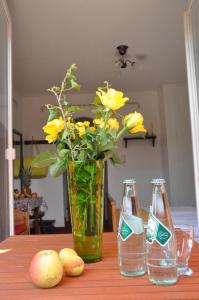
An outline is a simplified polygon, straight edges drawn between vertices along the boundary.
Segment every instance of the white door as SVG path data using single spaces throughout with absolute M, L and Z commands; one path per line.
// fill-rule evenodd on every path
M 12 135 L 12 87 L 11 64 L 11 22 L 6 2 L 5 0 L 0 0 L 0 240 L 2 240 L 8 236 L 13 234 L 13 158 Z
M 193 151 L 194 165 L 195 185 L 196 197 L 196 201 L 198 220 L 199 225 L 199 0 L 189 0 L 188 2 L 184 20 L 185 30 L 185 37 L 186 55 L 187 65 L 188 83 L 189 93 L 190 115 L 191 119 L 192 139 Z

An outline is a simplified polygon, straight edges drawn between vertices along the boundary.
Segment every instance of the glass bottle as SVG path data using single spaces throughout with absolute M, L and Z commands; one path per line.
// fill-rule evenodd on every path
M 134 179 L 127 179 L 123 181 L 124 189 L 122 206 L 121 210 L 118 231 L 118 249 L 119 269 L 121 274 L 125 276 L 140 276 L 146 273 L 146 262 L 145 239 L 143 221 L 140 215 L 140 208 L 135 186 L 136 182 Z
M 171 217 L 169 209 L 169 205 L 164 183 L 165 183 L 165 179 L 153 179 L 151 183 L 153 184 L 152 203 L 150 209 L 147 230 L 146 238 L 147 262 L 147 269 L 149 277 L 150 282 L 154 284 L 161 285 L 169 285 L 177 283 L 177 266 L 176 243 L 175 234 Z

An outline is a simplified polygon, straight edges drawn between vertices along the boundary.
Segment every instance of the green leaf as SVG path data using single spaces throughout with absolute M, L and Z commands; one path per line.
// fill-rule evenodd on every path
M 81 191 L 77 193 L 77 201 L 81 203 L 86 201 L 87 194 L 85 192 Z
M 57 158 L 55 153 L 51 151 L 48 150 L 48 151 L 43 152 L 36 156 L 33 160 L 31 166 L 34 167 L 39 168 L 46 167 L 50 165 L 55 162 Z
M 72 64 L 68 70 L 67 71 L 68 76 L 69 75 L 73 74 L 73 70 L 77 70 L 77 68 L 76 64 Z
M 103 161 L 104 160 L 105 161 L 111 158 L 112 158 L 113 154 L 113 152 L 111 151 L 107 151 L 103 153 L 104 155 Z
M 70 133 L 65 130 L 62 135 L 62 139 L 61 137 L 62 141 L 66 140 L 66 138 L 67 138 L 69 134 Z
M 95 115 L 97 118 L 101 118 L 103 115 L 103 109 L 100 107 L 97 108 L 92 110 L 92 113 L 95 114 Z
M 68 98 L 65 94 L 63 97 L 63 101 L 64 105 L 66 105 L 67 107 L 68 103 Z
M 92 104 L 96 105 L 100 105 L 101 104 L 101 100 L 100 100 L 99 96 L 96 95 L 93 99 L 92 102 Z
M 101 145 L 98 147 L 98 151 L 101 152 L 112 150 L 118 147 L 114 144 L 110 142 L 111 143 L 104 144 L 106 145 Z
M 65 149 L 65 144 L 63 143 L 58 143 L 56 147 L 57 147 L 58 152 L 63 149 Z
M 49 122 L 53 120 L 58 118 L 59 116 L 59 112 L 58 114 L 57 110 L 51 109 L 49 109 L 49 113 L 48 122 Z
M 84 168 L 88 173 L 93 174 L 94 172 L 94 166 L 92 165 L 85 165 Z
M 114 165 L 117 164 L 121 164 L 124 162 L 122 160 L 116 152 L 113 152 L 113 154 L 111 160 Z
M 56 177 L 57 177 L 63 173 L 66 169 L 66 164 L 64 160 L 58 160 L 50 166 L 50 172 L 51 176 Z
M 81 161 L 85 161 L 86 157 L 86 152 L 83 150 L 81 150 L 78 156 L 78 159 Z
M 81 87 L 80 83 L 79 85 L 73 78 L 69 81 L 71 82 L 71 87 L 79 91 Z
M 70 151 L 69 149 L 62 149 L 59 151 L 59 155 L 62 159 L 63 158 L 67 157 Z

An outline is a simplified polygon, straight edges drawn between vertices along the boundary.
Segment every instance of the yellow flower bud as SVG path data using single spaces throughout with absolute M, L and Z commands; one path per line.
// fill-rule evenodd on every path
M 101 127 L 99 128 L 103 128 L 105 123 L 103 119 L 101 118 L 102 119 L 97 119 L 97 118 L 93 120 L 93 122 L 95 125 Z
M 125 97 L 123 99 L 123 93 L 119 91 L 115 91 L 117 90 L 111 88 L 106 91 L 108 92 L 103 91 L 102 89 L 98 88 L 98 90 L 96 93 L 100 99 L 102 104 L 107 108 L 108 108 L 112 110 L 117 110 L 121 108 L 125 103 L 128 99 L 129 98 Z
M 108 124 L 109 128 L 116 129 L 120 128 L 119 127 L 119 124 L 116 118 L 111 118 L 108 120 Z
M 144 120 L 144 119 L 141 113 L 133 112 L 135 113 L 131 113 L 127 115 L 123 118 L 123 122 L 124 126 L 128 129 L 134 128 L 136 126 L 142 125 Z
M 92 127 L 91 125 L 90 130 L 92 133 L 96 131 L 96 129 L 93 125 Z

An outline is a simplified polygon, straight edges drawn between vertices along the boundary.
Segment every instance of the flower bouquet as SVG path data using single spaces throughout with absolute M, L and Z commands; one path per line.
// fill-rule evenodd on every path
M 143 117 L 140 113 L 134 112 L 122 117 L 117 112 L 128 100 L 121 91 L 117 91 L 110 86 L 107 81 L 103 87 L 98 88 L 96 95 L 92 103 L 94 107 L 92 111 L 95 116 L 92 122 L 87 121 L 81 122 L 75 120 L 75 114 L 80 111 L 80 107 L 71 105 L 70 106 L 67 94 L 72 89 L 80 90 L 75 73 L 77 67 L 73 64 L 67 71 L 65 76 L 60 86 L 53 86 L 48 91 L 54 94 L 57 100 L 57 105 L 47 104 L 46 106 L 49 112 L 49 117 L 47 123 L 43 128 L 48 142 L 56 145 L 57 152 L 55 153 L 49 150 L 41 153 L 34 159 L 32 165 L 35 167 L 44 167 L 49 166 L 51 176 L 58 176 L 65 171 L 67 171 L 68 177 L 68 190 L 70 206 L 71 220 L 75 249 L 82 258 L 88 262 L 93 262 L 101 259 L 101 251 L 103 224 L 103 178 L 104 162 L 109 159 L 115 164 L 121 163 L 116 151 L 118 140 L 124 132 L 128 132 L 132 134 L 139 134 L 145 136 L 146 130 L 143 124 Z M 121 117 L 121 122 L 117 121 Z

